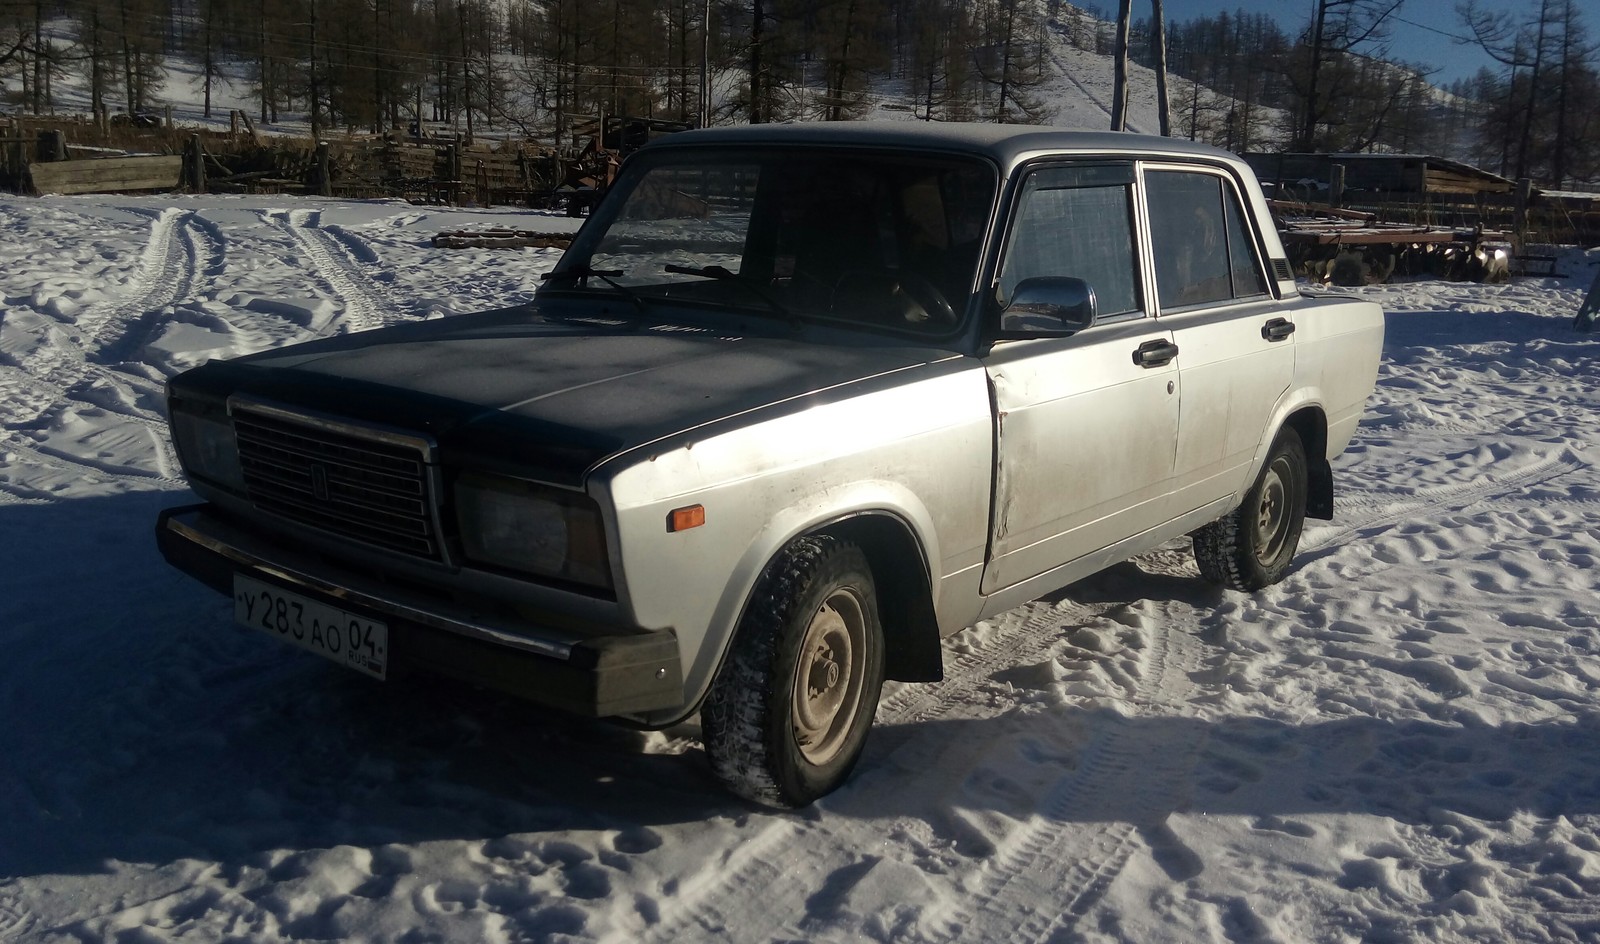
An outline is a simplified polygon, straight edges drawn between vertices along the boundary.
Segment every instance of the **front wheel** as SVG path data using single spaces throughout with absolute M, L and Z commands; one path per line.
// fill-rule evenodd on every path
M 861 752 L 874 715 L 883 679 L 883 637 L 869 564 L 860 548 L 826 534 L 797 538 L 774 558 L 762 575 L 702 711 L 703 740 L 715 774 L 734 794 L 776 807 L 801 807 L 832 791 L 848 777 Z
M 1213 583 L 1241 591 L 1253 591 L 1278 582 L 1286 574 L 1297 549 L 1304 521 L 1308 476 L 1306 455 L 1301 439 L 1292 427 L 1281 430 L 1262 470 L 1238 509 L 1193 533 L 1195 559 L 1203 577 Z

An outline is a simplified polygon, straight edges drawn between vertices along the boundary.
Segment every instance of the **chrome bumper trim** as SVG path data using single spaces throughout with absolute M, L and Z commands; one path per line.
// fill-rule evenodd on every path
M 220 556 L 238 567 L 267 575 L 290 586 L 468 638 L 564 661 L 569 660 L 578 638 L 538 638 L 495 626 L 479 618 L 471 619 L 449 616 L 424 606 L 395 599 L 389 587 L 381 595 L 375 586 L 365 590 L 324 580 L 280 560 L 270 560 L 241 546 L 246 542 L 225 540 L 229 525 L 214 521 L 208 522 L 222 535 L 209 533 L 175 516 L 167 518 L 166 526 L 174 535 Z

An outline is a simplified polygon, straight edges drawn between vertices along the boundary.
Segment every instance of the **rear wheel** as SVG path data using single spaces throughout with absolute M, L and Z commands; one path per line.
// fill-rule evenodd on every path
M 797 539 L 776 556 L 761 577 L 725 661 L 701 712 L 705 745 L 714 773 L 730 790 L 750 800 L 779 807 L 801 807 L 833 790 L 847 778 L 859 757 L 871 725 L 883 679 L 883 639 L 870 568 L 861 549 L 826 534 Z
M 1243 591 L 1253 591 L 1277 582 L 1286 574 L 1296 552 L 1303 525 L 1308 481 L 1307 462 L 1301 438 L 1291 427 L 1281 430 L 1262 470 L 1237 510 L 1193 533 L 1194 556 L 1202 576 L 1213 583 Z

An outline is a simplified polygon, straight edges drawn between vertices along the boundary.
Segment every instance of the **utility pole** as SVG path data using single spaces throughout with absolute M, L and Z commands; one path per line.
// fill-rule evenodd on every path
M 702 51 L 700 67 L 699 114 L 699 128 L 709 127 L 710 117 L 709 55 L 711 2 L 707 0 L 704 5 L 702 37 Z
M 32 69 L 33 77 L 32 100 L 32 110 L 35 115 L 44 113 L 44 98 L 41 91 L 45 84 L 48 67 L 45 63 L 42 28 L 42 22 L 45 3 L 41 0 L 35 0 L 33 24 L 33 50 Z
M 310 66 L 309 71 L 311 136 L 314 143 L 322 139 L 322 128 L 320 110 L 320 88 L 317 69 L 318 45 L 317 35 L 318 17 L 316 0 L 310 0 Z
M 461 38 L 463 78 L 464 105 L 466 116 L 466 134 L 465 143 L 472 144 L 473 140 L 472 92 L 470 66 L 470 56 L 468 52 L 468 38 L 466 24 L 465 3 L 458 3 L 457 7 Z

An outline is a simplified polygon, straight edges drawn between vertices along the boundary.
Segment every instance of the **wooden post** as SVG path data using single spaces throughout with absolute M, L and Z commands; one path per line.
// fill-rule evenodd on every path
M 27 183 L 28 151 L 25 141 L 21 136 L 20 124 L 13 125 L 11 140 L 7 145 L 8 165 L 7 170 L 15 182 L 18 192 L 27 192 Z
M 164 122 L 163 127 L 170 131 L 174 126 L 174 107 L 169 104 L 164 107 Z
M 1531 196 L 1532 182 L 1530 178 L 1522 177 L 1517 180 L 1514 200 L 1513 241 L 1513 255 L 1523 255 L 1527 226 L 1527 211 Z
M 230 111 L 230 138 L 237 138 L 239 134 L 240 124 L 239 117 L 241 113 L 236 109 Z
M 1342 206 L 1345 187 L 1345 177 L 1346 167 L 1342 164 L 1331 164 L 1330 179 L 1329 204 L 1332 208 Z
M 68 158 L 65 133 L 59 129 L 52 129 L 39 132 L 37 140 L 37 157 L 39 161 L 45 163 L 63 161 Z
M 13 126 L 14 140 L 12 146 L 13 165 L 12 170 L 15 176 L 19 192 L 29 192 L 29 186 L 30 182 L 28 178 L 29 151 L 23 136 L 23 124 L 19 121 L 14 121 Z
M 189 137 L 185 150 L 184 175 L 185 184 L 193 194 L 205 193 L 207 187 L 203 145 L 199 134 L 194 134 Z
M 327 141 L 319 141 L 316 148 L 317 192 L 322 196 L 327 197 L 332 195 L 330 148 Z
M 524 193 L 524 205 L 531 208 L 533 204 L 533 194 L 534 188 L 533 177 L 528 156 L 519 146 L 518 153 L 518 163 L 521 186 Z

